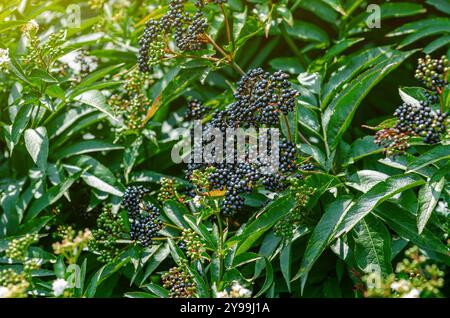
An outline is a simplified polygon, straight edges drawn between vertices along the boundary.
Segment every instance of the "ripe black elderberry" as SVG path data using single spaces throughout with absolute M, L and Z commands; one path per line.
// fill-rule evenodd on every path
M 123 197 L 123 205 L 128 212 L 130 216 L 138 215 L 141 209 L 141 202 L 145 194 L 149 192 L 145 187 L 141 186 L 131 186 L 126 189 L 126 190 Z
M 450 65 L 447 57 L 443 56 L 439 59 L 433 59 L 428 54 L 424 59 L 420 58 L 418 61 L 418 66 L 415 75 L 415 77 L 419 80 L 428 88 L 434 91 L 441 90 L 444 86 L 448 84 L 448 74 L 450 70 Z
M 144 246 L 148 246 L 152 244 L 152 239 L 157 236 L 158 232 L 163 228 L 163 224 L 160 218 L 160 213 L 158 208 L 151 204 L 147 204 L 145 209 L 141 210 L 140 213 L 131 218 L 130 219 L 130 230 L 131 239 L 136 241 L 140 244 Z
M 209 110 L 208 108 L 204 106 L 202 102 L 196 99 L 193 99 L 188 102 L 188 105 L 187 110 L 185 116 L 187 120 L 201 120 Z

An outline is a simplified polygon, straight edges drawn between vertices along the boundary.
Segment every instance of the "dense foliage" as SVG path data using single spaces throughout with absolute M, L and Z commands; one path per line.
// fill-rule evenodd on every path
M 450 198 L 450 95 L 449 76 L 450 4 L 443 0 L 410 1 L 320 0 L 315 1 L 207 0 L 88 0 L 12 0 L 0 2 L 0 297 L 445 297 L 449 296 Z M 279 146 L 280 164 L 272 174 L 260 172 L 265 160 L 248 156 L 240 163 L 228 159 L 220 162 L 173 162 L 173 148 L 180 145 L 181 127 L 186 135 L 194 134 L 194 123 L 202 123 L 202 133 L 251 127 L 261 139 Z M 281 131 L 278 141 L 263 133 L 267 129 Z M 194 147 L 208 148 L 204 140 Z

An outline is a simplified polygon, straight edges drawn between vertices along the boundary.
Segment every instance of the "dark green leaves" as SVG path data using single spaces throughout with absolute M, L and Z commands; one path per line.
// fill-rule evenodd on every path
M 358 107 L 364 98 L 377 83 L 385 76 L 391 72 L 401 64 L 413 52 L 400 53 L 402 52 L 394 52 L 393 54 L 360 75 L 351 83 L 337 96 L 326 110 L 322 122 L 329 146 L 331 150 L 335 149 L 340 139 L 349 126 Z
M 445 173 L 442 173 L 446 170 L 441 171 L 443 172 L 438 172 L 434 175 L 431 178 L 420 190 L 418 196 L 418 201 L 417 224 L 418 232 L 420 235 L 423 231 L 431 215 L 434 210 L 439 199 L 442 191 L 446 183 Z M 446 172 L 448 173 L 448 169 Z
M 378 205 L 387 200 L 396 194 L 411 188 L 422 185 L 425 182 L 421 178 L 415 175 L 399 175 L 388 178 L 384 181 L 378 183 L 367 192 L 360 196 L 359 198 L 346 214 L 336 231 L 336 237 L 338 237 L 344 233 L 348 232 L 362 219 L 368 214 L 375 209 Z
M 315 227 L 311 236 L 304 254 L 300 268 L 292 280 L 302 277 L 302 287 L 305 284 L 308 272 L 310 271 L 313 265 L 328 245 L 333 237 L 336 227 L 349 208 L 352 200 L 348 197 L 341 197 L 327 207 L 317 226 Z
M 369 214 L 356 225 L 353 230 L 356 247 L 355 248 L 355 257 L 356 263 L 364 272 L 369 273 L 375 272 L 384 275 L 392 273 L 391 258 L 391 237 L 389 231 L 383 223 L 375 217 Z

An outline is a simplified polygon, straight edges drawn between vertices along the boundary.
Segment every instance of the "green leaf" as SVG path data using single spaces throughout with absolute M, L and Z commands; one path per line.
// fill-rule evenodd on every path
M 270 262 L 267 258 L 264 258 L 266 267 L 266 271 L 265 280 L 263 285 L 258 293 L 254 296 L 255 298 L 260 296 L 269 289 L 273 282 L 273 268 Z
M 369 273 L 375 272 L 383 276 L 392 273 L 391 258 L 391 236 L 385 225 L 375 217 L 369 214 L 364 218 L 353 228 L 354 238 L 356 244 L 355 249 L 355 260 L 357 264 L 364 272 Z
M 445 160 L 450 158 L 450 145 L 440 145 L 433 148 L 425 153 L 421 155 L 411 162 L 408 166 L 408 172 L 416 171 L 421 168 L 434 163 Z
M 182 204 L 174 200 L 168 200 L 163 203 L 163 212 L 164 210 L 166 216 L 176 225 L 181 228 L 188 228 L 189 226 L 186 222 L 184 218 L 184 215 L 190 214 L 186 207 Z
M 286 29 L 288 34 L 294 38 L 306 41 L 310 41 L 328 44 L 329 42 L 329 38 L 327 33 L 319 27 L 314 24 L 309 23 L 304 21 L 295 20 L 293 26 L 286 25 Z
M 94 297 L 98 286 L 108 278 L 122 268 L 126 264 L 132 259 L 128 257 L 124 259 L 120 259 L 113 263 L 102 266 L 94 275 L 91 279 L 86 291 L 85 292 L 85 297 L 90 298 Z
M 45 127 L 39 127 L 35 129 L 29 129 L 25 130 L 24 137 L 25 141 L 25 145 L 30 155 L 35 163 L 40 169 L 44 171 L 46 169 L 48 153 L 49 149 L 49 144 L 47 135 L 47 131 Z
M 394 2 L 392 3 L 383 3 L 381 6 L 381 15 L 382 19 L 403 17 L 417 15 L 426 12 L 426 10 L 421 4 L 404 2 Z
M 327 4 L 335 10 L 343 15 L 346 15 L 346 13 L 343 7 L 340 0 L 322 0 L 323 2 Z
M 411 22 L 403 25 L 386 35 L 386 36 L 390 37 L 408 34 L 412 33 L 417 32 L 423 29 L 446 26 L 448 27 L 450 24 L 450 19 L 448 18 L 438 17 L 440 18 L 432 18 L 424 19 L 417 21 Z
M 114 114 L 111 108 L 107 102 L 106 99 L 103 94 L 99 91 L 95 90 L 91 90 L 83 93 L 73 98 L 73 100 L 77 101 L 84 104 L 91 106 L 106 114 L 116 121 L 115 115 Z
M 394 196 L 394 195 L 402 192 L 408 189 L 419 186 L 425 183 L 424 180 L 416 175 L 397 175 L 388 178 L 384 181 L 378 183 L 365 193 L 361 195 L 342 220 L 337 229 L 335 237 L 338 237 L 345 233 L 349 232 L 356 224 L 383 202 Z
M 450 3 L 446 0 L 426 0 L 426 3 L 433 6 L 437 9 L 449 15 L 450 15 Z
M 325 208 L 325 212 L 314 229 L 309 240 L 308 241 L 299 270 L 292 280 L 295 280 L 302 277 L 302 291 L 306 282 L 308 273 L 311 269 L 313 265 L 328 245 L 333 237 L 336 228 L 342 218 L 351 206 L 351 198 L 348 196 L 342 196 Z
M 124 297 L 129 298 L 158 298 L 160 297 L 156 296 L 153 294 L 142 292 L 128 292 L 124 294 Z
M 10 145 L 10 152 L 14 151 L 13 150 L 13 147 L 18 143 L 22 134 L 31 118 L 32 111 L 34 106 L 30 103 L 26 103 L 20 107 L 14 120 L 11 131 L 11 145 L 8 142 L 8 146 Z
M 388 74 L 396 68 L 408 57 L 413 53 L 411 52 L 398 53 L 365 72 L 361 75 L 339 94 L 326 110 L 322 121 L 329 145 L 331 150 L 335 149 L 344 133 L 350 125 L 354 115 L 358 107 L 370 90 Z
M 353 78 L 362 71 L 371 67 L 376 63 L 380 62 L 386 56 L 392 54 L 392 52 L 389 48 L 381 47 L 371 48 L 345 58 L 342 63 L 337 66 L 339 66 L 338 70 L 332 73 L 328 82 L 324 86 L 322 92 L 322 108 L 323 110 L 330 100 L 336 98 L 335 94 L 344 84 L 349 82 Z
M 418 201 L 417 226 L 419 235 L 422 233 L 431 215 L 434 210 L 439 199 L 446 182 L 445 176 L 442 175 L 442 173 L 438 172 L 419 190 Z
M 289 243 L 283 247 L 280 253 L 280 265 L 281 271 L 286 283 L 289 292 L 291 292 L 291 273 L 292 251 L 292 245 L 293 244 Z
M 448 46 L 450 42 L 450 35 L 442 35 L 444 36 L 440 37 L 433 41 L 428 44 L 423 50 L 426 54 L 430 54 L 439 49 L 445 46 Z
M 167 290 L 160 286 L 159 286 L 152 283 L 145 285 L 144 288 L 145 288 L 154 294 L 161 298 L 167 298 L 169 297 L 169 293 Z
M 399 48 L 404 48 L 404 47 L 409 45 L 422 39 L 428 37 L 438 34 L 440 35 L 444 33 L 449 32 L 450 28 L 450 19 L 449 22 L 445 24 L 432 26 L 423 28 L 409 35 L 404 39 L 400 42 Z
M 151 257 L 147 263 L 146 269 L 140 284 L 142 284 L 159 266 L 170 254 L 170 249 L 168 243 L 163 243 L 165 244 L 161 244 L 157 250 Z
M 417 223 L 415 215 L 403 209 L 396 205 L 389 204 L 385 206 L 382 206 L 374 211 L 374 214 L 382 219 L 394 231 L 403 238 L 412 242 L 422 248 L 429 249 L 448 256 L 448 249 L 442 242 L 433 232 L 426 228 L 425 228 L 421 235 L 417 231 Z
M 72 99 L 76 97 L 86 90 L 87 88 L 91 87 L 94 82 L 100 79 L 102 79 L 107 75 L 111 73 L 111 74 L 116 70 L 124 65 L 123 63 L 119 63 L 121 64 L 112 65 L 95 71 L 84 77 L 80 83 L 72 89 L 68 90 L 66 95 L 68 99 Z
M 269 204 L 263 212 L 258 215 L 254 221 L 247 225 L 247 226 L 241 234 L 234 237 L 227 242 L 229 246 L 239 242 L 239 247 L 237 253 L 237 255 L 244 252 L 249 249 L 256 240 L 260 237 L 293 208 L 295 204 L 295 200 L 290 196 L 282 196 Z
M 208 243 L 209 247 L 213 249 L 213 250 L 217 249 L 217 244 L 213 237 L 204 224 L 200 223 L 196 220 L 194 216 L 188 214 L 184 214 L 184 220 L 186 221 L 184 224 L 188 223 L 190 228 L 191 228 Z
M 51 188 L 38 199 L 31 204 L 29 209 L 26 215 L 26 220 L 30 220 L 34 218 L 44 209 L 50 205 L 58 201 L 64 194 L 72 185 L 76 181 L 81 177 L 82 171 L 81 171 L 69 177 L 62 183 Z
M 81 141 L 77 143 L 71 144 L 55 152 L 51 157 L 58 160 L 69 157 L 88 153 L 108 151 L 119 150 L 123 149 L 123 146 L 116 145 L 109 142 L 104 141 L 100 140 L 87 140 L 85 141 Z

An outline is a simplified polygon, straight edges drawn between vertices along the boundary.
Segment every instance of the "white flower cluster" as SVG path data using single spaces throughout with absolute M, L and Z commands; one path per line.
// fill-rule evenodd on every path
M 390 286 L 391 289 L 399 293 L 399 295 L 400 293 L 402 298 L 419 298 L 421 291 L 415 288 L 411 289 L 411 283 L 406 280 L 403 279 L 398 281 L 393 282 Z
M 9 298 L 10 296 L 10 291 L 7 287 L 1 286 L 0 287 L 0 298 Z
M 57 280 L 53 281 L 52 286 L 53 292 L 56 297 L 58 297 L 64 294 L 64 292 L 68 285 L 68 283 L 66 280 L 62 279 L 55 279 Z
M 252 292 L 241 285 L 240 286 L 240 282 L 234 281 L 230 290 L 229 291 L 225 290 L 217 293 L 217 298 L 249 298 L 252 296 Z

